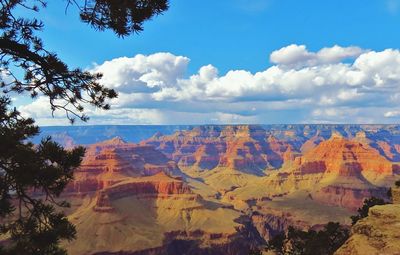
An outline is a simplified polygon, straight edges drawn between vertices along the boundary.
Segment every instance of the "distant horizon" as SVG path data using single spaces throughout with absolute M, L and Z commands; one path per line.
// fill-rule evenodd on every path
M 165 136 L 171 135 L 177 132 L 186 131 L 190 131 L 200 128 L 206 132 L 213 130 L 218 132 L 223 130 L 227 127 L 248 127 L 249 130 L 259 131 L 279 137 L 285 136 L 285 131 L 294 132 L 297 134 L 302 134 L 305 132 L 314 135 L 321 133 L 325 138 L 329 138 L 333 133 L 337 132 L 345 137 L 354 136 L 361 131 L 368 133 L 373 133 L 380 131 L 394 135 L 400 134 L 400 125 L 390 124 L 297 124 L 267 124 L 217 125 L 214 124 L 210 125 L 97 125 L 75 126 L 48 126 L 40 127 L 40 133 L 31 140 L 36 143 L 40 142 L 43 138 L 50 136 L 57 141 L 63 143 L 67 141 L 72 141 L 77 144 L 91 144 L 111 139 L 115 137 L 120 137 L 126 141 L 137 143 L 150 138 L 157 134 Z
M 400 126 L 400 123 L 283 123 L 265 124 L 261 123 L 253 124 L 242 123 L 234 124 L 223 123 L 219 124 L 99 124 L 77 125 L 37 125 L 40 127 L 79 127 L 110 126 L 127 126 L 125 127 L 134 126 L 190 126 L 194 127 L 199 126 L 258 126 L 256 125 L 265 126 L 269 126 L 290 125 L 296 125 L 300 126 L 305 125 L 328 125 L 333 126 L 337 125 L 344 126 L 361 126 L 365 125 L 372 126 Z

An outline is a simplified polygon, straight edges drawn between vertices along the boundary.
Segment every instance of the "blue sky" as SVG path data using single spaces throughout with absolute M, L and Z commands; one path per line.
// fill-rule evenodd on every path
M 113 102 L 115 112 L 100 113 L 93 110 L 91 124 L 124 124 L 114 115 L 120 115 L 131 124 L 193 124 L 216 123 L 299 123 L 309 122 L 360 123 L 393 123 L 399 121 L 400 109 L 393 98 L 378 105 L 370 102 L 398 93 L 397 84 L 392 75 L 398 70 L 393 69 L 389 75 L 386 71 L 388 66 L 394 68 L 400 43 L 400 0 L 338 0 L 332 1 L 310 0 L 171 0 L 168 12 L 146 23 L 142 33 L 122 39 L 117 37 L 111 31 L 97 32 L 79 21 L 77 10 L 72 5 L 65 14 L 65 1 L 51 1 L 41 17 L 47 26 L 42 33 L 45 45 L 56 52 L 71 66 L 79 66 L 104 72 L 111 77 L 119 76 L 118 80 L 108 79 L 105 84 L 122 90 L 121 98 Z M 25 100 L 15 101 L 25 113 L 38 119 L 39 124 L 46 125 L 65 123 L 60 119 L 50 119 L 42 109 L 28 111 L 43 102 L 39 100 L 28 104 Z M 308 86 L 310 81 L 314 81 L 329 72 L 328 67 L 332 70 L 348 73 L 349 77 L 346 81 L 340 81 L 336 78 L 323 77 L 325 82 L 316 82 L 313 87 L 307 87 L 308 94 L 301 90 L 301 86 Z M 336 53 L 335 45 L 340 46 L 340 51 L 347 54 L 327 59 L 326 55 L 317 53 L 326 47 Z M 205 75 L 212 75 L 201 83 L 189 78 L 208 65 L 213 67 L 203 69 Z M 355 62 L 371 63 L 383 57 L 387 58 L 385 65 L 377 64 L 372 69 Z M 297 71 L 300 75 L 313 68 L 319 68 L 313 77 L 287 76 Z M 354 71 L 362 72 L 363 80 L 352 81 Z M 135 76 L 139 70 L 131 70 L 130 65 L 143 65 L 140 76 Z M 272 62 L 272 53 L 290 45 L 294 47 L 284 49 Z M 278 72 L 282 77 L 274 81 L 277 67 L 282 72 Z M 173 70 L 163 67 L 176 62 Z M 342 65 L 349 65 L 345 71 L 337 69 Z M 240 70 L 244 72 L 228 75 L 232 70 Z M 257 72 L 264 72 L 261 79 L 255 77 Z M 161 52 L 171 54 L 167 56 L 153 55 Z M 111 61 L 107 68 L 102 67 L 105 61 Z M 291 79 L 295 79 L 297 83 L 287 83 Z M 142 53 L 143 59 L 134 58 Z M 154 56 L 152 61 L 148 61 L 148 56 Z M 121 56 L 132 60 L 121 60 Z M 130 101 L 125 98 L 137 98 Z M 172 72 L 176 75 L 168 76 Z M 247 77 L 246 72 L 252 75 Z
M 89 66 L 94 62 L 99 63 L 119 56 L 133 56 L 137 54 L 151 54 L 157 52 L 170 52 L 176 55 L 188 56 L 191 60 L 190 71 L 194 72 L 203 65 L 212 64 L 222 72 L 234 69 L 245 69 L 255 72 L 269 66 L 268 56 L 272 51 L 290 44 L 305 44 L 311 51 L 337 44 L 343 46 L 356 45 L 363 48 L 378 50 L 389 48 L 397 48 L 400 44 L 400 14 L 400 0 L 338 0 L 332 1 L 310 0 L 182 0 L 172 0 L 168 11 L 145 24 L 145 30 L 140 34 L 121 39 L 109 31 L 99 33 L 79 21 L 77 11 L 72 5 L 65 15 L 65 1 L 51 1 L 42 19 L 46 22 L 46 28 L 43 34 L 46 45 L 61 55 L 67 62 L 80 66 Z

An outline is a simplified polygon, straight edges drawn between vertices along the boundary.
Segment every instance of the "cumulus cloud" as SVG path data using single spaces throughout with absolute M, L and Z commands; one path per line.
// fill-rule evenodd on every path
M 112 110 L 107 112 L 90 109 L 88 113 L 92 118 L 92 124 L 109 123 L 168 124 L 179 123 L 184 124 L 221 123 L 272 123 L 337 122 L 341 123 L 362 122 L 394 122 L 400 118 L 400 51 L 396 49 L 388 49 L 381 51 L 366 50 L 355 46 L 346 47 L 334 46 L 321 49 L 315 52 L 308 50 L 306 46 L 293 44 L 272 52 L 270 56 L 271 66 L 262 71 L 254 73 L 244 70 L 233 70 L 221 75 L 213 65 L 206 65 L 200 68 L 196 74 L 188 75 L 189 58 L 166 53 L 117 58 L 94 66 L 92 71 L 103 73 L 102 83 L 119 91 L 119 97 L 111 102 Z M 40 98 L 32 104 L 20 107 L 21 112 L 39 119 L 49 117 L 47 113 Z
M 105 74 L 102 80 L 104 85 L 118 90 L 127 93 L 137 92 L 150 93 L 158 88 L 167 87 L 176 83 L 176 79 L 182 76 L 186 71 L 189 60 L 188 58 L 180 56 L 175 56 L 169 53 L 157 53 L 149 56 L 145 56 L 140 54 L 132 58 L 124 57 L 114 59 L 95 66 L 92 70 L 94 72 L 99 72 Z
M 328 64 L 334 64 L 347 59 L 352 59 L 357 57 L 366 51 L 358 47 L 341 47 L 336 45 L 332 47 L 328 48 L 324 48 L 316 52 L 312 52 L 308 51 L 305 45 L 299 45 L 293 44 L 288 46 L 272 52 L 270 57 L 270 61 L 275 64 L 292 67 L 299 67 L 314 66 Z

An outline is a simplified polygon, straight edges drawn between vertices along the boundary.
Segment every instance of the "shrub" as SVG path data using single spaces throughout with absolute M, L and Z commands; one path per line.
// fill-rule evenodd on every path
M 306 255 L 323 254 L 331 255 L 349 238 L 349 230 L 345 227 L 341 226 L 339 223 L 329 222 L 324 228 L 323 230 L 317 231 L 312 230 L 306 231 L 300 230 L 293 227 L 289 227 L 287 234 L 282 233 L 276 236 L 269 241 L 267 246 L 267 250 L 272 250 L 278 254 L 302 254 Z
M 366 200 L 365 198 L 363 206 L 357 210 L 358 214 L 353 216 L 351 216 L 352 221 L 352 225 L 353 225 L 359 220 L 368 216 L 368 214 L 369 208 L 370 208 L 376 205 L 383 205 L 388 203 L 383 200 L 384 199 L 373 197 L 367 199 Z

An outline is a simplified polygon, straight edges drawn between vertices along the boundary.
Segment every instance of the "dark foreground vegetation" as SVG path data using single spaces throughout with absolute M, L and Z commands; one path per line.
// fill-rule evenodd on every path
M 27 95 L 33 98 L 43 96 L 47 98 L 52 112 L 59 110 L 64 111 L 68 119 L 73 123 L 76 117 L 86 122 L 89 118 L 83 112 L 87 105 L 106 110 L 110 108 L 107 100 L 117 97 L 117 92 L 100 84 L 101 74 L 88 72 L 78 68 L 72 69 L 54 53 L 47 50 L 37 32 L 43 29 L 44 24 L 34 16 L 40 17 L 40 9 L 46 7 L 48 0 L 0 0 L 0 164 L 0 254 L 21 255 L 59 255 L 67 253 L 60 245 L 61 241 L 75 239 L 76 230 L 60 209 L 69 205 L 65 202 L 60 202 L 56 200 L 73 176 L 74 169 L 78 167 L 84 154 L 84 148 L 66 150 L 49 138 L 45 139 L 37 146 L 27 141 L 40 131 L 32 119 L 22 117 L 11 105 L 10 96 Z M 66 9 L 71 8 L 79 12 L 80 20 L 97 30 L 110 29 L 121 37 L 142 31 L 144 22 L 168 9 L 168 0 L 65 0 Z M 19 16 L 22 12 L 26 16 Z
M 334 254 L 334 252 L 344 244 L 349 237 L 349 227 L 340 225 L 339 223 L 330 222 L 320 231 L 312 230 L 304 231 L 290 226 L 286 233 L 283 232 L 275 236 L 267 243 L 266 250 L 275 252 L 276 254 L 283 255 L 313 255 L 317 254 L 324 255 L 329 255 Z M 358 209 L 357 215 L 351 216 L 353 226 L 358 221 L 368 216 L 369 207 L 370 208 L 376 205 L 383 205 L 388 203 L 380 198 L 372 197 L 365 200 L 362 207 Z M 249 254 L 255 255 L 262 254 L 261 251 L 253 251 Z

